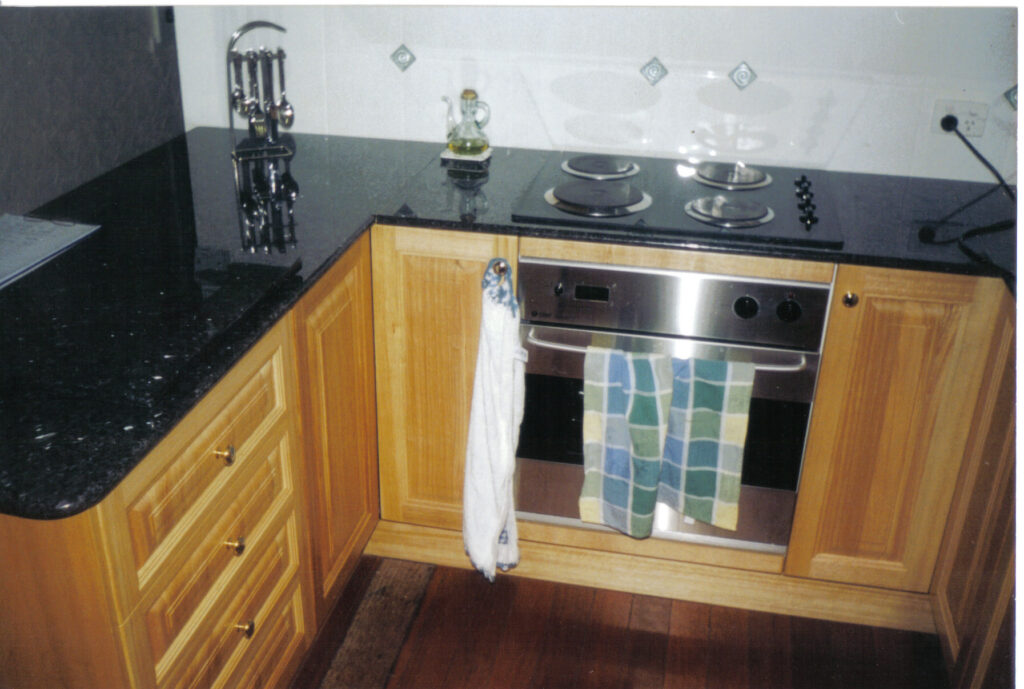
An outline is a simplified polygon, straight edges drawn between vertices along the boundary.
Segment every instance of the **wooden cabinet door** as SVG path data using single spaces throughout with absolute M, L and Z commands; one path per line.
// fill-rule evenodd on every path
M 461 509 L 466 440 L 479 333 L 481 304 L 481 280 L 490 258 L 501 256 L 514 268 L 517 256 L 517 237 L 473 233 L 376 226 L 372 236 L 374 315 L 377 367 L 378 425 L 381 491 L 381 513 L 382 519 L 451 528 L 461 528 Z
M 932 586 L 936 623 L 948 664 L 953 688 L 1012 685 L 1013 608 L 1015 565 L 1015 301 L 1006 291 L 996 332 L 983 378 L 988 383 L 972 419 L 970 436 Z
M 378 521 L 379 508 L 376 463 L 375 393 L 369 235 L 362 236 L 296 305 L 296 331 L 303 423 L 304 451 L 306 455 L 316 604 L 320 619 L 329 611 Z
M 995 279 L 850 266 L 839 267 L 786 565 L 786 573 L 822 579 L 923 592 L 928 591 L 971 423 L 1004 285 Z

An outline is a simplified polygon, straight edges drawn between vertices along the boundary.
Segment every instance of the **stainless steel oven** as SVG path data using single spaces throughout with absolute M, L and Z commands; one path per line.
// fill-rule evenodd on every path
M 521 257 L 519 267 L 522 341 L 529 354 L 526 372 L 526 404 L 517 454 L 517 507 L 521 518 L 579 524 L 577 501 L 582 480 L 582 416 L 583 362 L 588 345 L 630 351 L 659 352 L 675 357 L 751 362 L 756 368 L 744 456 L 738 528 L 734 533 L 682 518 L 660 505 L 656 512 L 654 536 L 771 551 L 783 551 L 788 540 L 815 385 L 831 287 L 820 284 L 592 264 Z

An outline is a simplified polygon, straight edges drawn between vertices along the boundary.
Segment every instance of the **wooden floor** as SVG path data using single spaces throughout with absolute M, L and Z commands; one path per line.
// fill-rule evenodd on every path
M 504 576 L 492 584 L 475 572 L 365 557 L 327 630 L 335 639 L 309 661 L 293 687 L 331 689 L 526 688 L 642 687 L 729 689 L 749 688 L 940 689 L 948 687 L 937 636 L 817 621 Z

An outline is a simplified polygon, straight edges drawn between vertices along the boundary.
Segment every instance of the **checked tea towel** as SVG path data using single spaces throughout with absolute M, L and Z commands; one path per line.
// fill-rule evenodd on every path
M 742 464 L 755 366 L 749 363 L 689 359 L 673 361 L 673 381 L 672 400 L 657 499 L 686 516 L 729 530 L 736 530 Z
M 625 352 L 589 347 L 584 361 L 584 481 L 579 501 L 582 521 L 607 525 L 639 539 L 651 535 L 655 504 L 661 502 L 684 515 L 731 531 L 736 529 L 744 447 L 755 368 L 753 364 L 695 359 L 672 359 L 663 355 Z
M 587 522 L 605 524 L 636 538 L 648 537 L 651 533 L 672 392 L 672 360 L 665 355 L 633 353 L 589 347 L 584 360 L 584 481 L 579 502 L 581 519 Z

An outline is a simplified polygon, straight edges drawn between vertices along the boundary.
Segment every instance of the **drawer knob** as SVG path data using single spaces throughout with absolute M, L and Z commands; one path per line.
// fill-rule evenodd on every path
M 228 549 L 233 550 L 236 556 L 241 556 L 245 549 L 245 538 L 240 536 L 234 540 L 225 541 L 224 544 Z
M 226 465 L 230 465 L 234 464 L 236 451 L 234 445 L 229 445 L 227 450 L 215 450 L 214 455 L 224 460 Z
M 256 626 L 254 620 L 251 620 L 246 623 L 236 624 L 234 625 L 235 629 L 243 633 L 246 638 L 250 638 L 254 635 Z
M 859 301 L 859 297 L 856 293 L 848 292 L 843 295 L 842 300 L 843 305 L 849 308 L 856 306 Z

